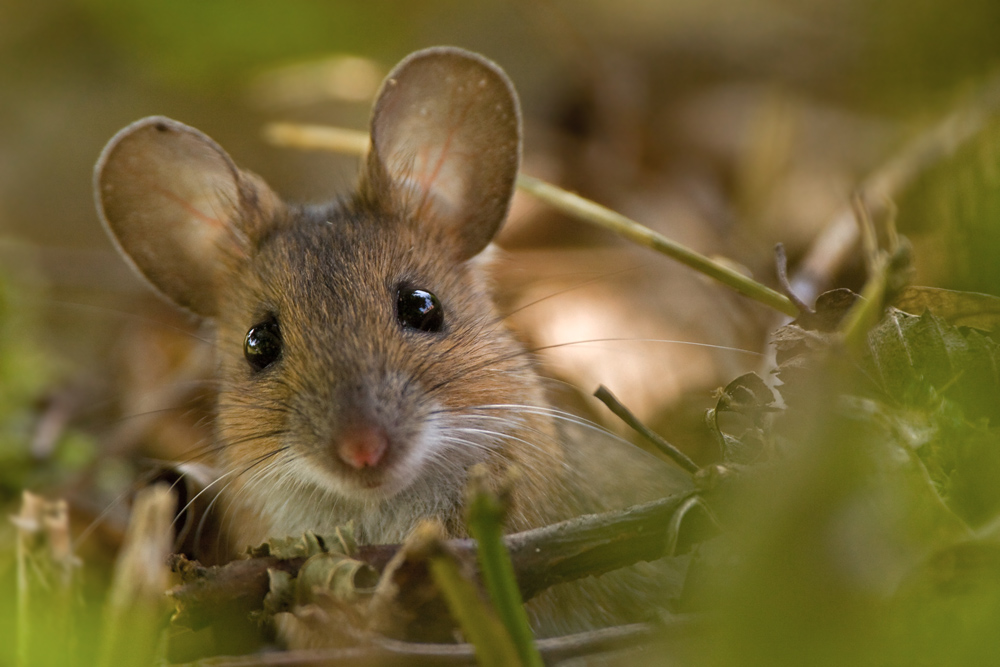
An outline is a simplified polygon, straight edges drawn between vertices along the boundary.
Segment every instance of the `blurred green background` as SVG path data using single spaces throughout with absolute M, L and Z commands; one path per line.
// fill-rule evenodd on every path
M 589 196 L 710 254 L 728 256 L 766 282 L 773 281 L 771 247 L 784 241 L 794 262 L 849 200 L 852 190 L 895 151 L 969 99 L 1000 99 L 1000 4 L 992 0 L 791 0 L 303 1 L 236 0 L 152 2 L 117 0 L 0 0 L 0 507 L 11 514 L 24 487 L 70 498 L 80 530 L 109 506 L 150 459 L 175 457 L 182 443 L 202 436 L 210 398 L 197 393 L 162 396 L 155 391 L 201 358 L 170 335 L 201 326 L 159 303 L 119 260 L 97 221 L 91 194 L 91 169 L 103 145 L 119 128 L 146 115 L 165 114 L 203 130 L 290 200 L 322 201 L 351 186 L 357 166 L 351 157 L 280 150 L 264 143 L 260 129 L 268 121 L 285 120 L 364 128 L 375 84 L 396 61 L 417 48 L 450 43 L 483 53 L 508 70 L 525 108 L 525 170 Z M 803 655 L 840 665 L 864 652 L 875 665 L 903 654 L 878 647 L 923 636 L 925 624 L 959 638 L 940 652 L 915 650 L 903 661 L 956 663 L 995 654 L 969 637 L 993 627 L 1000 577 L 987 566 L 970 585 L 982 598 L 958 609 L 911 607 L 888 595 L 884 584 L 927 554 L 909 546 L 943 526 L 934 511 L 901 520 L 899 506 L 927 501 L 904 474 L 874 492 L 870 468 L 891 467 L 892 452 L 838 451 L 835 441 L 883 442 L 883 435 L 804 410 L 792 431 L 821 434 L 802 457 L 758 485 L 782 491 L 765 500 L 750 491 L 744 534 L 735 541 L 737 582 L 712 582 L 732 630 L 711 652 L 695 641 L 689 661 L 804 664 Z M 616 241 L 519 200 L 502 242 L 514 259 L 500 279 L 502 305 L 512 307 L 533 298 L 532 285 L 608 270 L 606 251 L 642 272 L 629 293 L 617 291 L 604 314 L 638 337 L 672 338 L 760 350 L 775 318 Z M 979 138 L 931 168 L 896 197 L 898 225 L 913 241 L 917 283 L 1000 294 L 1000 130 L 992 119 Z M 608 370 L 582 356 L 546 360 L 585 394 L 603 380 L 644 417 L 705 462 L 702 410 L 711 403 L 710 391 L 758 362 L 678 351 L 625 372 L 617 358 Z M 110 561 L 125 519 L 117 506 L 83 551 L 89 561 Z M 552 344 L 547 336 L 575 304 L 554 299 L 548 314 L 519 321 L 530 341 Z M 832 564 L 817 556 L 834 538 L 858 547 Z M 839 269 L 835 282 L 857 287 L 863 277 L 856 256 Z M 0 604 L 0 644 L 12 646 L 12 607 Z M 141 420 L 171 401 L 184 408 L 169 419 Z M 13 587 L 13 562 L 5 555 L 0 570 L 5 587 Z M 975 436 L 995 448 L 996 424 Z M 0 544 L 13 545 L 14 528 L 3 525 Z M 854 569 L 837 581 L 824 567 Z M 919 581 L 906 590 L 912 600 L 925 594 Z M 566 267 L 559 279 L 545 273 L 553 266 Z M 814 405 L 835 403 L 823 390 Z

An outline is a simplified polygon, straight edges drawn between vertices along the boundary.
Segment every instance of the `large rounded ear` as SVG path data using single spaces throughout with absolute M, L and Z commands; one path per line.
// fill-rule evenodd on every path
M 375 203 L 393 202 L 391 210 L 414 218 L 425 227 L 439 229 L 455 242 L 460 261 L 476 255 L 490 242 L 506 218 L 520 162 L 521 128 L 519 104 L 510 80 L 497 65 L 478 55 L 453 47 L 438 47 L 413 53 L 394 68 L 383 83 L 374 106 L 371 122 L 371 149 L 362 179 L 362 194 Z
M 97 209 L 109 234 L 123 254 L 141 274 L 175 303 L 206 317 L 217 313 L 217 296 L 235 263 L 246 257 L 264 219 L 271 218 L 278 199 L 256 178 L 240 172 L 228 155 L 215 142 L 198 130 L 164 117 L 148 117 L 129 126 L 118 133 L 105 148 L 95 168 L 94 184 Z

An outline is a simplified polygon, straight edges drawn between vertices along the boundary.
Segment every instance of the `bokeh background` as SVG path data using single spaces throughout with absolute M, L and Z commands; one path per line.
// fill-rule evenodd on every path
M 396 61 L 417 48 L 448 43 L 483 53 L 505 67 L 520 93 L 525 117 L 524 171 L 585 195 L 710 255 L 721 256 L 766 283 L 775 284 L 773 245 L 783 241 L 794 264 L 845 208 L 859 183 L 955 109 L 974 103 L 992 110 L 1000 67 L 1000 4 L 987 0 L 733 0 L 359 1 L 178 0 L 169 2 L 113 0 L 0 0 L 0 506 L 14 508 L 24 487 L 70 498 L 80 529 L 111 507 L 84 549 L 88 559 L 112 558 L 127 508 L 116 500 L 153 461 L 175 459 L 205 437 L 212 399 L 202 383 L 212 372 L 202 324 L 160 302 L 118 259 L 98 222 L 91 195 L 92 165 L 114 132 L 144 115 L 163 114 L 200 128 L 291 201 L 323 201 L 351 187 L 358 167 L 354 157 L 276 148 L 263 140 L 262 127 L 273 120 L 318 123 L 363 129 L 378 81 Z M 588 394 L 605 383 L 633 410 L 702 462 L 712 457 L 709 436 L 699 427 L 714 390 L 742 372 L 765 368 L 766 339 L 778 316 L 653 254 L 559 215 L 519 194 L 500 243 L 506 251 L 497 265 L 498 299 L 565 399 L 589 417 L 620 428 Z M 912 240 L 916 283 L 1000 293 L 1000 205 L 994 194 L 1000 175 L 995 122 L 978 139 L 932 166 L 895 196 L 898 225 Z M 828 283 L 858 288 L 864 276 L 855 252 L 828 277 Z M 12 527 L 3 526 L 0 540 L 12 544 Z

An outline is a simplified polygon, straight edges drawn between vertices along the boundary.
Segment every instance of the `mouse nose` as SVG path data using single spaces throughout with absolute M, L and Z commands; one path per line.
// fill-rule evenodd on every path
M 337 447 L 337 453 L 340 459 L 348 465 L 355 469 L 360 469 L 377 466 L 387 452 L 389 444 L 389 438 L 384 429 L 376 426 L 353 427 L 343 434 Z

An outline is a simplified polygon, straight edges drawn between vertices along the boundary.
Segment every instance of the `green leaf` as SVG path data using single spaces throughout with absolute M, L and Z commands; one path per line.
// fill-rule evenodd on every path
M 931 287 L 915 286 L 908 286 L 896 294 L 891 304 L 898 309 L 916 315 L 921 315 L 926 311 L 930 311 L 946 322 L 954 326 L 974 328 L 992 332 L 1000 328 L 1000 297 L 976 292 L 965 292 Z

